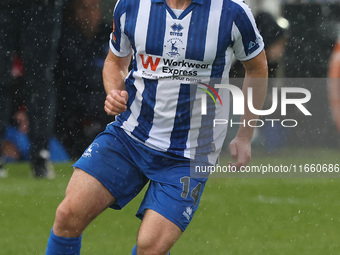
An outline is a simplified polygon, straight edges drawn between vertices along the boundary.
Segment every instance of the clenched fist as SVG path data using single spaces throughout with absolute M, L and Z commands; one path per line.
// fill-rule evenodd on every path
M 109 94 L 107 95 L 104 108 L 107 114 L 116 116 L 125 111 L 126 111 L 127 107 L 128 95 L 127 91 L 123 90 L 111 90 Z

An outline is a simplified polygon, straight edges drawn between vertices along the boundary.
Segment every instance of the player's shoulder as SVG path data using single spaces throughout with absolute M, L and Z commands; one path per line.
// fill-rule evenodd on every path
M 245 15 L 250 16 L 252 15 L 251 11 L 249 7 L 245 2 L 246 1 L 238 0 L 222 0 L 226 5 L 227 3 L 228 7 L 225 11 L 229 13 L 227 14 L 231 14 L 232 17 L 237 18 L 241 17 Z
M 122 8 L 123 7 L 125 8 L 130 7 L 128 8 L 135 7 L 135 9 L 138 5 L 139 0 L 138 1 L 136 0 L 117 0 L 116 4 L 116 8 L 118 7 Z
M 117 12 L 121 14 L 124 13 L 134 13 L 139 9 L 140 3 L 139 5 L 140 0 L 118 0 L 116 3 L 115 8 L 115 12 Z
M 234 11 L 238 11 L 237 10 L 241 11 L 248 10 L 249 8 L 247 4 L 246 5 L 245 1 L 241 0 L 223 0 L 223 1 L 228 3 L 229 4 L 234 7 Z
M 232 2 L 234 4 L 241 6 L 246 6 L 248 5 L 244 2 L 246 1 L 240 0 L 225 0 L 223 1 Z

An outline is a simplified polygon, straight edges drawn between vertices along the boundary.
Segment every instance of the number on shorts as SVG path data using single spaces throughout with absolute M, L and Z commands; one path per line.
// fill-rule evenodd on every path
M 180 179 L 180 181 L 183 185 L 183 191 L 182 189 L 181 197 L 182 197 L 186 199 L 189 193 L 190 183 L 190 177 L 186 176 Z M 198 184 L 192 191 L 190 195 L 194 200 L 194 206 L 195 206 L 199 198 L 199 196 L 201 189 L 202 184 L 200 183 L 198 183 Z

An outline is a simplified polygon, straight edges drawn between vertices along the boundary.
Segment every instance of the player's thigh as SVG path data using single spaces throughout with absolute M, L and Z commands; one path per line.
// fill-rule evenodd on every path
M 72 200 L 73 205 L 79 210 L 83 212 L 93 212 L 94 214 L 99 213 L 115 202 L 115 198 L 113 196 L 104 185 L 95 178 L 89 174 L 78 168 L 75 168 L 74 172 L 70 180 L 66 190 L 66 200 Z
M 138 155 L 134 149 L 133 144 L 130 143 L 131 138 L 122 130 L 118 128 L 107 127 L 107 130 L 98 135 L 91 145 L 87 148 L 83 154 L 74 165 L 76 167 L 88 173 L 100 182 L 112 195 L 115 199 L 114 203 L 110 207 L 114 209 L 121 209 L 133 199 L 143 188 L 148 181 L 148 179 L 138 167 L 137 168 L 135 162 Z
M 187 228 L 199 206 L 201 196 L 203 192 L 207 179 L 205 178 L 194 178 L 190 177 L 190 170 L 187 170 L 187 166 L 175 166 L 161 174 L 159 180 L 151 180 L 148 189 L 145 194 L 144 198 L 136 215 L 143 220 L 147 208 L 157 212 L 178 226 L 183 232 Z
M 151 180 L 143 201 L 138 211 L 137 216 L 143 219 L 138 236 L 137 249 L 141 250 L 159 251 L 151 254 L 166 254 L 184 231 L 191 221 L 199 205 L 201 195 L 206 182 L 206 178 L 199 179 L 190 177 L 190 165 L 186 164 L 182 165 L 174 165 L 164 171 L 160 170 L 161 174 L 157 176 L 157 180 Z
M 137 241 L 137 250 L 139 254 L 143 254 L 146 252 L 152 251 L 156 254 L 168 254 L 168 252 L 181 235 L 182 231 L 177 225 L 157 212 L 148 208 L 145 212 L 140 228 L 138 232 Z
M 66 190 L 66 195 L 64 199 L 57 209 L 56 217 L 53 228 L 55 234 L 59 236 L 70 237 L 74 237 L 79 236 L 91 221 L 109 206 L 115 202 L 115 199 L 111 193 L 96 179 L 87 173 L 76 167 L 70 180 Z

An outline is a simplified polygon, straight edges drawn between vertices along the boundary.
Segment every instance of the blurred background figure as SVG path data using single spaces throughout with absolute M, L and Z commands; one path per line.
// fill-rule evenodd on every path
M 282 75 L 277 72 L 280 68 L 280 62 L 285 51 L 286 35 L 286 30 L 288 27 L 288 21 L 281 17 L 279 19 L 275 19 L 272 14 L 266 12 L 262 12 L 257 14 L 255 18 L 256 23 L 265 43 L 265 47 L 268 64 L 269 78 L 276 78 Z M 244 77 L 245 73 L 244 69 L 240 61 L 236 61 L 233 65 L 231 69 L 230 76 L 232 78 L 239 78 Z
M 55 110 L 55 91 L 53 79 L 53 68 L 55 64 L 55 60 L 60 30 L 61 12 L 63 0 L 29 0 L 25 1 L 15 0 L 2 0 L 0 4 L 0 118 L 0 143 L 2 143 L 3 135 L 12 115 L 15 111 L 13 108 L 14 105 L 12 85 L 13 82 L 11 74 L 14 51 L 23 59 L 25 85 L 24 89 L 27 96 L 25 102 L 28 111 L 30 126 L 28 133 L 32 143 L 30 148 L 32 170 L 35 177 L 54 178 L 54 172 L 49 160 L 48 140 L 52 136 L 54 128 Z M 1 159 L 0 168 L 1 176 L 6 176 L 3 166 L 3 162 Z
M 260 31 L 263 35 L 265 43 L 266 54 L 268 62 L 269 78 L 275 78 L 282 77 L 284 73 L 279 73 L 280 69 L 280 63 L 285 52 L 285 46 L 287 38 L 286 35 L 286 30 L 289 25 L 288 21 L 282 17 L 275 19 L 270 13 L 262 12 L 256 15 L 255 21 L 258 26 Z
M 338 40 L 334 47 L 331 57 L 329 66 L 329 70 L 328 77 L 330 78 L 328 82 L 328 97 L 333 119 L 335 123 L 337 129 L 340 134 L 340 40 Z
M 104 110 L 104 103 L 106 96 L 103 86 L 102 75 L 102 69 L 108 50 L 108 43 L 107 38 L 113 28 L 103 22 L 101 8 L 101 0 L 69 0 L 64 11 L 64 21 L 63 21 L 56 72 L 58 102 L 56 127 L 57 135 L 59 139 L 67 149 L 72 158 L 77 158 L 81 155 L 88 145 L 100 131 L 103 131 L 108 123 L 113 121 L 113 117 L 107 115 Z
M 2 155 L 6 162 L 13 162 L 21 159 L 28 160 L 30 156 L 29 153 L 29 143 L 27 135 L 29 128 L 29 122 L 27 114 L 25 109 L 23 108 L 14 114 L 14 118 L 15 122 L 7 127 L 3 140 L 4 140 L 1 149 Z
M 2 155 L 6 162 L 26 161 L 30 160 L 30 148 L 31 144 L 29 138 L 27 134 L 29 129 L 29 121 L 26 109 L 23 105 L 16 113 L 15 113 L 9 126 L 7 126 L 6 131 L 4 137 L 4 141 L 1 148 Z M 53 162 L 64 162 L 70 160 L 69 156 L 65 149 L 55 137 L 51 137 L 48 144 L 51 156 L 50 159 Z

